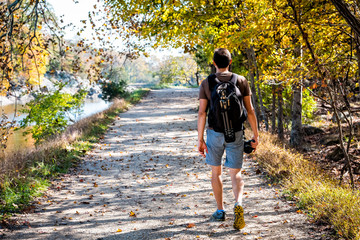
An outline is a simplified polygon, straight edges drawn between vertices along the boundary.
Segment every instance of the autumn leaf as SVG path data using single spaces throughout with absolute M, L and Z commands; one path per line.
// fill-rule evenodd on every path
M 132 217 L 136 217 L 136 214 L 132 211 L 130 211 L 129 216 Z
M 187 228 L 191 228 L 195 227 L 195 223 L 189 223 L 188 225 L 187 223 Z

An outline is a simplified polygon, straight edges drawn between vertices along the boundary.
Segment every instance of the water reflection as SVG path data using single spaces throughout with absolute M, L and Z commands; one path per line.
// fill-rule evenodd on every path
M 96 97 L 92 98 L 93 99 L 87 98 L 80 111 L 73 115 L 68 117 L 72 120 L 77 121 L 83 118 L 87 117 L 102 111 L 108 108 L 111 104 L 111 102 L 108 102 Z M 8 140 L 6 152 L 10 152 L 25 148 L 30 147 L 34 145 L 34 141 L 30 135 L 23 136 L 24 129 L 19 129 L 21 130 L 13 131 Z M 3 111 L 9 118 L 11 121 L 14 117 L 15 105 L 14 104 L 8 105 L 2 107 Z M 18 122 L 27 116 L 21 113 L 16 116 L 15 120 Z M 20 103 L 17 107 L 18 111 L 24 108 L 24 105 Z

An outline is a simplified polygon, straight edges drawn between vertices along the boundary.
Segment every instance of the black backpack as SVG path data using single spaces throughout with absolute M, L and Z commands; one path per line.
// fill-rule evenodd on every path
M 208 78 L 209 87 L 211 95 L 210 104 L 210 108 L 208 114 L 208 123 L 209 127 L 213 128 L 215 132 L 220 132 L 224 133 L 226 143 L 227 142 L 235 142 L 235 132 L 240 131 L 244 129 L 243 124 L 247 117 L 247 112 L 244 106 L 243 101 L 243 97 L 240 90 L 237 86 L 238 75 L 233 73 L 229 82 L 222 82 L 218 80 L 215 74 L 211 74 Z

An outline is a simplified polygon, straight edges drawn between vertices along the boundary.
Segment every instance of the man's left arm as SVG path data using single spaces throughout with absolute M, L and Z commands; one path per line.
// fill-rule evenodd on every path
M 252 148 L 254 148 L 254 152 L 255 151 L 259 141 L 258 129 L 257 125 L 257 121 L 254 109 L 251 102 L 251 96 L 244 96 L 243 98 L 244 104 L 248 114 L 248 120 L 250 125 L 253 132 L 253 137 L 252 139 L 256 142 L 251 142 Z
M 207 113 L 206 112 L 208 101 L 207 99 L 200 99 L 199 103 L 198 120 L 198 150 L 201 155 L 205 157 L 205 151 L 206 153 L 208 152 L 206 144 L 204 140 L 204 133 L 206 122 L 206 117 Z

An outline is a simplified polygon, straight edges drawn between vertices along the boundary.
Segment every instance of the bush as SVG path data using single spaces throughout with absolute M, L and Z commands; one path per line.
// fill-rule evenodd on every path
M 83 102 L 86 95 L 86 91 L 81 89 L 75 94 L 73 95 L 61 92 L 66 84 L 64 83 L 56 83 L 55 86 L 57 90 L 51 93 L 38 93 L 35 97 L 35 99 L 26 104 L 27 108 L 21 111 L 28 114 L 20 123 L 21 128 L 25 128 L 31 126 L 29 130 L 25 131 L 25 135 L 31 133 L 37 144 L 50 138 L 51 137 L 63 132 L 68 125 L 68 118 L 65 116 L 75 110 L 79 109 Z
M 128 94 L 128 92 L 126 90 L 127 85 L 126 81 L 120 81 L 116 82 L 111 81 L 107 82 L 106 82 L 101 85 L 102 93 L 102 99 L 109 101 L 115 98 L 122 98 L 127 96 Z
M 126 89 L 128 85 L 127 79 L 127 76 L 124 70 L 125 69 L 119 68 L 121 69 L 115 69 L 113 68 L 108 71 L 110 72 L 106 74 L 106 78 L 107 80 L 101 84 L 102 94 L 102 99 L 106 100 L 107 101 L 111 100 L 115 98 L 123 98 L 128 96 L 129 94 Z

